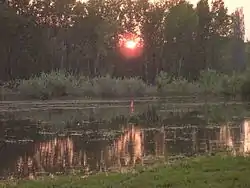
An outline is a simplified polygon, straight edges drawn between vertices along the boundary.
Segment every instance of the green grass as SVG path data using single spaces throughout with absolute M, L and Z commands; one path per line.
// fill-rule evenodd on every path
M 2 182 L 2 187 L 31 188 L 61 187 L 62 188 L 78 188 L 82 187 L 87 188 L 136 188 L 140 187 L 147 188 L 164 188 L 162 187 L 171 188 L 186 188 L 190 187 L 195 188 L 231 188 L 250 187 L 250 180 L 249 176 L 250 170 L 250 158 L 238 157 L 227 157 L 220 155 L 222 156 L 204 157 L 199 157 L 191 159 L 184 159 L 180 162 L 177 162 L 171 165 L 157 165 L 153 167 L 144 168 L 140 168 L 137 171 L 124 173 L 114 173 L 94 175 L 86 178 L 82 178 L 78 176 L 58 177 L 53 179 L 33 180 L 29 180 L 17 182 Z

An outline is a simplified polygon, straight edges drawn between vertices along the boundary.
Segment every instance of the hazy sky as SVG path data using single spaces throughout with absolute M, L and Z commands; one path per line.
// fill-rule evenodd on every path
M 246 36 L 246 38 L 250 40 L 250 0 L 224 0 L 225 4 L 231 14 L 236 8 L 244 7 L 243 8 L 245 19 Z M 188 0 L 192 3 L 196 4 L 199 0 Z

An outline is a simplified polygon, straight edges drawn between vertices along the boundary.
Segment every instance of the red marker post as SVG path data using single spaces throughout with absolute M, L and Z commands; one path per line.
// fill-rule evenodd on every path
M 130 103 L 130 113 L 134 113 L 134 99 L 132 99 Z

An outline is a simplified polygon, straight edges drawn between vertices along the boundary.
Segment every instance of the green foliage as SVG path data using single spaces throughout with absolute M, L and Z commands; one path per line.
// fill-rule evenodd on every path
M 185 94 L 196 93 L 200 92 L 200 89 L 198 83 L 193 82 L 189 82 L 187 79 L 183 78 L 173 78 L 166 73 L 162 72 L 160 72 L 160 73 L 156 78 L 156 82 L 158 90 L 158 92 L 162 95 L 166 95 L 170 93 L 183 93 Z
M 233 74 L 229 76 L 230 75 L 224 75 L 222 86 L 223 92 L 224 95 L 236 97 L 237 95 L 241 93 L 242 86 L 246 83 L 246 75 L 241 73 L 242 74 L 234 72 Z
M 26 80 L 21 81 L 20 85 L 18 87 L 18 91 L 19 89 L 21 95 L 24 95 L 29 97 L 34 98 L 46 99 L 54 97 L 59 97 L 72 94 L 77 85 L 77 82 L 72 75 L 65 73 L 67 72 L 61 71 L 54 71 L 50 73 L 42 73 L 38 76 L 34 76 L 33 78 Z
M 161 72 L 157 77 L 156 80 L 158 91 L 161 95 L 166 95 L 172 93 L 199 94 L 203 93 L 209 95 L 219 95 L 228 97 L 232 97 L 234 98 L 240 95 L 245 96 L 250 96 L 250 82 L 249 84 L 250 77 L 248 71 L 243 73 L 241 72 L 234 72 L 230 75 L 219 73 L 214 70 L 209 69 L 200 72 L 200 79 L 196 82 L 190 82 L 183 78 L 172 78 L 166 73 Z
M 119 188 L 132 188 L 143 187 L 147 188 L 158 187 L 185 188 L 189 187 L 198 188 L 207 188 L 212 187 L 216 188 L 229 187 L 247 187 L 250 183 L 248 175 L 250 171 L 248 167 L 250 164 L 250 159 L 247 157 L 235 156 L 226 156 L 222 153 L 212 157 L 206 156 L 193 158 L 189 159 L 185 158 L 177 159 L 172 159 L 171 164 L 165 165 L 159 160 L 152 165 L 145 167 L 140 166 L 134 169 L 122 169 L 126 173 L 114 172 L 102 173 L 84 178 L 79 175 L 64 176 L 51 178 L 47 177 L 36 180 L 10 181 L 0 182 L 0 187 L 2 188 L 6 187 L 13 188 L 46 188 L 53 187 L 64 188 L 68 187 L 75 188 L 83 187 L 90 188 L 114 187 Z
M 170 77 L 168 73 L 162 71 L 158 74 L 160 75 L 157 75 L 156 80 L 156 84 L 159 91 L 162 92 L 166 86 L 167 85 L 170 83 L 171 83 L 172 78 Z
M 177 91 L 181 93 L 193 94 L 201 92 L 200 91 L 200 89 L 198 84 L 194 82 L 189 82 L 187 79 L 183 78 L 179 78 L 177 79 L 173 79 L 173 81 L 169 84 L 168 85 L 169 91 Z
M 138 77 L 124 78 L 113 78 L 109 75 L 96 77 L 92 79 L 84 76 L 78 76 L 70 74 L 64 71 L 54 71 L 50 73 L 42 73 L 38 76 L 35 76 L 27 80 L 19 80 L 15 83 L 14 81 L 8 82 L 7 86 L 19 91 L 21 95 L 28 98 L 47 99 L 64 96 L 87 97 L 105 98 L 112 97 L 133 97 L 156 96 L 163 96 L 176 94 L 179 95 L 200 94 L 225 96 L 234 98 L 240 95 L 244 98 L 250 96 L 250 77 L 248 72 L 242 73 L 238 73 L 234 72 L 233 74 L 229 75 L 217 73 L 214 69 L 200 72 L 200 79 L 195 82 L 189 81 L 184 78 L 175 78 L 166 73 L 162 72 L 156 77 L 156 86 L 148 85 Z
M 151 86 L 147 86 L 141 79 L 135 77 L 135 78 L 122 79 L 118 79 L 118 81 L 116 83 L 116 93 L 120 96 L 128 96 L 126 97 L 135 96 L 144 96 L 146 92 L 147 91 L 151 91 L 146 89 Z
M 210 94 L 217 94 L 222 92 L 222 81 L 223 75 L 222 75 L 214 70 L 209 69 L 205 71 L 201 71 L 200 76 L 199 82 L 201 87 L 205 93 Z
M 141 79 L 137 78 L 125 78 L 123 79 L 119 78 L 115 79 L 108 75 L 106 76 L 102 76 L 91 79 L 84 77 L 77 78 L 77 76 L 74 76 L 63 71 L 54 71 L 50 73 L 42 73 L 41 75 L 33 77 L 30 79 L 21 81 L 18 90 L 21 95 L 31 98 L 49 99 L 54 97 L 69 96 L 99 97 L 139 97 L 144 96 L 151 95 L 156 93 L 156 89 L 152 86 L 146 85 Z
M 248 70 L 244 75 L 244 82 L 240 85 L 241 89 L 240 87 L 241 98 L 244 100 L 248 100 L 249 102 L 250 98 L 250 71 Z
M 0 67 L 0 79 L 5 80 L 28 78 L 32 75 L 57 69 L 64 69 L 68 71 L 78 72 L 87 77 L 93 77 L 107 74 L 124 77 L 137 76 L 152 84 L 156 77 L 159 70 L 173 74 L 173 77 L 181 77 L 173 87 L 181 85 L 186 82 L 183 78 L 188 79 L 197 79 L 200 71 L 208 67 L 218 71 L 225 70 L 223 66 L 231 64 L 232 54 L 232 31 L 234 27 L 232 17 L 228 12 L 222 0 L 213 1 L 210 8 L 207 0 L 200 0 L 196 7 L 186 0 L 166 3 L 162 1 L 154 3 L 148 0 L 131 1 L 129 0 L 85 1 L 81 3 L 72 0 L 54 1 L 34 1 L 30 2 L 25 0 L 13 0 L 8 4 L 1 4 L 0 9 L 1 41 L 0 53 L 2 57 Z M 121 52 L 117 48 L 117 42 L 123 33 L 136 33 L 139 29 L 144 43 L 143 53 L 135 59 L 122 58 Z M 242 15 L 241 14 L 238 34 L 244 38 Z M 142 95 L 135 91 L 131 91 L 130 95 Z M 98 82 L 105 82 L 104 78 L 98 78 Z M 179 91 L 185 91 L 190 89 L 183 88 Z M 230 66 L 228 71 L 232 71 L 232 66 Z M 102 95 L 111 95 L 106 92 Z M 137 63 L 127 63 L 131 61 Z M 139 84 L 142 89 L 143 85 Z
M 147 86 L 141 79 L 135 77 L 133 78 L 123 78 L 125 79 L 118 78 L 114 79 L 109 75 L 105 76 L 103 76 L 94 78 L 91 82 L 92 84 L 92 96 L 101 97 L 131 97 L 133 96 L 138 97 L 145 96 L 149 93 L 153 91 L 155 89 L 151 86 Z

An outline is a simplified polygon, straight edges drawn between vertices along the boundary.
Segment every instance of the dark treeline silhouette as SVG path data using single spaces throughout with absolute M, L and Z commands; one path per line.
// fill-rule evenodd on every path
M 0 42 L 0 53 L 1 57 L 0 68 L 0 80 L 9 80 L 19 78 L 28 78 L 32 75 L 57 69 L 63 69 L 76 73 L 80 73 L 90 77 L 109 74 L 113 76 L 138 76 L 149 82 L 153 81 L 156 75 L 161 71 L 169 72 L 175 76 L 181 76 L 190 79 L 196 79 L 202 69 L 209 68 L 219 71 L 228 72 L 237 69 L 244 69 L 246 55 L 244 39 L 244 27 L 243 14 L 240 9 L 230 15 L 222 0 L 214 0 L 210 6 L 207 0 L 202 0 L 195 6 L 183 0 L 168 0 L 151 3 L 147 0 L 90 0 L 84 3 L 74 0 L 12 0 L 0 4 L 0 25 L 1 29 Z M 121 56 L 117 48 L 118 35 L 125 32 L 134 32 L 139 29 L 144 42 L 144 50 L 142 55 L 135 59 L 127 59 Z

